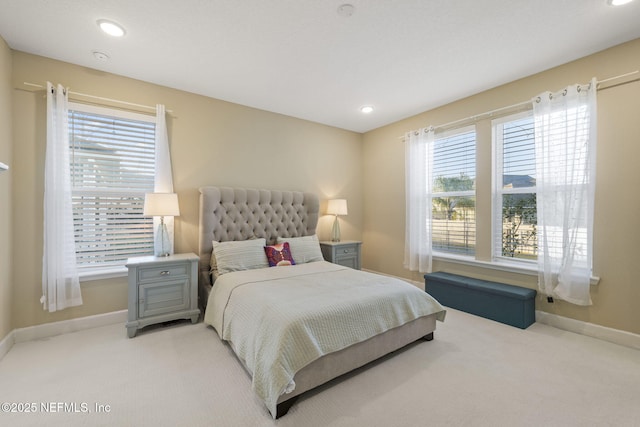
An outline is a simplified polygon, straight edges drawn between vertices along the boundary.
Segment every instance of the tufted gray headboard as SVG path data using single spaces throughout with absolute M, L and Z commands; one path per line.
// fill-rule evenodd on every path
M 246 240 L 253 237 L 266 238 L 268 243 L 275 243 L 277 237 L 297 237 L 315 234 L 319 216 L 319 199 L 315 194 L 301 192 L 234 188 L 224 187 L 201 187 L 200 194 L 199 244 L 200 271 L 209 270 L 209 263 L 213 246 L 212 241 L 227 241 Z

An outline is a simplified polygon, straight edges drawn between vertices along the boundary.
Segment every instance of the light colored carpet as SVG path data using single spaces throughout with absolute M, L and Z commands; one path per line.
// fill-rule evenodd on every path
M 640 351 L 538 324 L 522 330 L 453 310 L 448 310 L 446 322 L 438 324 L 434 341 L 417 343 L 300 399 L 284 418 L 274 421 L 251 390 L 250 379 L 227 346 L 223 344 L 213 330 L 200 323 L 179 322 L 165 327 L 148 328 L 133 339 L 127 339 L 124 325 L 113 325 L 15 345 L 0 363 L 0 402 L 37 403 L 37 413 L 0 413 L 0 425 L 5 426 L 274 426 L 509 426 L 640 426 Z M 57 403 L 75 404 L 78 412 L 42 413 L 42 402 L 57 408 Z M 109 405 L 109 412 L 96 412 L 96 405 Z

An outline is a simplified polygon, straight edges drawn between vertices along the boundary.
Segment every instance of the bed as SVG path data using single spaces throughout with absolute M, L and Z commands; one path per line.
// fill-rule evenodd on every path
M 199 299 L 205 314 L 204 319 L 233 350 L 239 360 L 252 377 L 252 387 L 275 419 L 284 415 L 301 394 L 420 339 L 432 340 L 437 320 L 444 321 L 445 312 L 440 304 L 423 291 L 401 280 L 328 263 L 322 259 L 316 235 L 319 212 L 319 198 L 312 193 L 220 187 L 204 187 L 200 189 L 199 268 Z M 264 252 L 265 245 L 279 257 L 278 263 L 295 265 L 270 267 Z

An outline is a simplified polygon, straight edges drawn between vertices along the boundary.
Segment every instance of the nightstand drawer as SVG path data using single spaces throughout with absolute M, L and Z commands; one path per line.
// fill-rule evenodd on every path
M 172 264 L 159 267 L 142 267 L 138 269 L 138 281 L 144 281 L 162 279 L 171 279 L 177 277 L 186 277 L 189 273 L 190 264 L 185 263 L 180 264 Z
M 347 246 L 336 248 L 336 256 L 338 257 L 342 255 L 357 255 L 358 253 L 358 245 L 350 245 L 352 246 Z
M 347 255 L 343 256 L 336 256 L 334 263 L 347 267 L 355 269 L 360 269 L 359 264 L 359 257 L 356 255 L 345 256 Z
M 143 284 L 139 286 L 139 317 L 143 318 L 160 314 L 170 313 L 176 311 L 188 309 L 189 303 L 189 280 L 185 279 L 178 279 L 176 280 L 168 281 L 157 284 L 155 283 Z

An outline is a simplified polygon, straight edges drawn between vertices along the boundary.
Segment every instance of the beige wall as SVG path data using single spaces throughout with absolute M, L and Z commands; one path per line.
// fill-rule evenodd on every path
M 209 185 L 236 186 L 272 189 L 289 189 L 315 192 L 323 200 L 338 196 L 348 199 L 349 215 L 341 219 L 343 237 L 349 239 L 360 239 L 362 227 L 362 135 L 289 117 L 237 105 L 20 52 L 13 52 L 14 164 L 14 227 L 17 237 L 14 243 L 14 283 L 13 306 L 13 324 L 15 328 L 123 309 L 127 307 L 126 278 L 82 283 L 84 305 L 51 314 L 43 311 L 39 302 L 41 291 L 43 166 L 44 162 L 45 103 L 44 91 L 31 92 L 22 82 L 42 84 L 49 81 L 67 86 L 73 91 L 146 105 L 164 104 L 172 113 L 167 119 L 172 156 L 175 190 L 179 196 L 181 216 L 176 219 L 176 252 L 197 251 L 198 203 L 198 187 Z M 324 216 L 320 221 L 318 232 L 321 239 L 330 236 L 331 218 Z
M 539 295 L 536 302 L 537 309 L 567 317 L 640 334 L 640 310 L 636 307 L 640 300 L 640 264 L 636 247 L 640 228 L 637 218 L 640 209 L 638 160 L 640 156 L 640 82 L 631 83 L 598 91 L 598 137 L 594 264 L 595 274 L 601 277 L 600 285 L 591 288 L 593 307 L 579 307 L 560 301 L 550 304 Z M 422 275 L 403 269 L 405 209 L 404 186 L 404 148 L 399 136 L 412 129 L 442 124 L 527 100 L 546 90 L 557 90 L 569 84 L 587 82 L 594 76 L 602 79 L 640 69 L 640 39 L 639 39 L 565 65 L 473 96 L 392 124 L 365 134 L 363 147 L 364 201 L 363 263 L 366 268 L 423 282 Z M 490 231 L 491 157 L 490 120 L 478 122 L 478 153 L 477 202 L 478 244 L 489 248 Z M 537 281 L 535 277 L 435 261 L 433 269 L 512 283 L 535 288 Z M 487 260 L 491 254 L 486 249 L 478 255 Z
M 421 282 L 422 276 L 402 268 L 404 232 L 404 154 L 400 134 L 430 124 L 436 125 L 523 101 L 545 90 L 555 90 L 572 83 L 588 81 L 592 76 L 604 78 L 640 69 L 640 39 L 566 65 L 494 89 L 390 125 L 362 135 L 146 83 L 19 52 L 10 52 L 3 43 L 0 47 L 0 93 L 14 87 L 12 108 L 7 107 L 9 96 L 0 97 L 0 111 L 12 110 L 0 116 L 0 157 L 11 156 L 11 171 L 0 176 L 0 203 L 9 203 L 12 184 L 12 220 L 4 209 L 0 215 L 0 235 L 14 230 L 13 250 L 0 248 L 0 337 L 12 328 L 16 328 L 126 308 L 126 278 L 82 283 L 85 305 L 52 314 L 43 311 L 39 303 L 42 249 L 42 205 L 45 122 L 43 91 L 33 92 L 22 83 L 60 82 L 75 91 L 148 105 L 163 103 L 172 113 L 168 119 L 175 187 L 179 195 L 182 215 L 176 220 L 176 251 L 197 251 L 197 188 L 206 184 L 314 191 L 324 200 L 338 195 L 349 200 L 349 215 L 340 219 L 344 239 L 363 239 L 363 267 Z M 598 183 L 596 200 L 595 273 L 602 278 L 598 287 L 592 287 L 593 307 L 577 307 L 559 301 L 551 305 L 539 296 L 536 309 L 640 334 L 640 312 L 633 307 L 640 299 L 640 287 L 634 285 L 640 270 L 635 254 L 636 212 L 640 211 L 640 199 L 633 197 L 640 176 L 635 170 L 640 153 L 640 119 L 640 82 L 599 91 L 599 122 Z M 490 196 L 490 124 L 479 121 L 478 180 L 478 244 L 490 238 L 489 220 L 490 204 L 481 202 Z M 535 277 L 435 262 L 435 269 L 513 283 L 535 288 Z M 322 216 L 319 227 L 320 238 L 328 238 L 332 218 Z M 3 121 L 13 112 L 13 144 L 10 129 Z M 486 250 L 479 255 L 486 260 L 490 255 Z
M 11 294 L 12 290 L 11 283 L 12 262 L 11 249 L 12 235 L 11 212 L 11 179 L 13 174 L 12 163 L 12 119 L 11 99 L 12 93 L 11 79 L 12 69 L 12 53 L 4 41 L 0 36 L 0 161 L 10 166 L 9 171 L 0 172 L 0 299 L 0 341 L 12 330 L 11 317 L 12 310 L 11 301 Z

